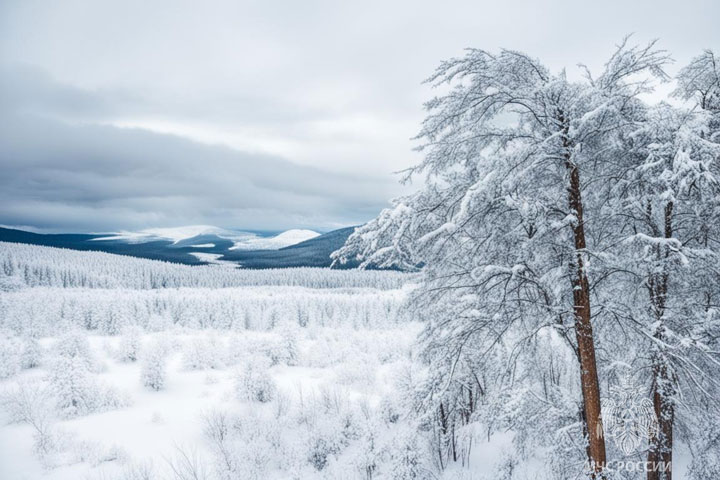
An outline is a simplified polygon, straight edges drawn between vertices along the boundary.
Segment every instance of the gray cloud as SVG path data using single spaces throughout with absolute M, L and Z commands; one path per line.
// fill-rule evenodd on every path
M 221 0 L 208 2 L 127 0 L 122 2 L 7 0 L 0 2 L 0 203 L 0 224 L 30 224 L 64 230 L 98 230 L 205 223 L 246 228 L 332 227 L 364 221 L 376 214 L 389 198 L 403 192 L 390 173 L 418 161 L 411 140 L 423 116 L 421 105 L 433 93 L 420 83 L 443 58 L 461 54 L 464 47 L 520 49 L 540 58 L 555 70 L 566 67 L 572 76 L 579 61 L 597 70 L 622 36 L 634 31 L 639 42 L 659 37 L 681 66 L 703 48 L 720 48 L 720 3 L 710 0 L 610 1 L 580 4 L 568 0 L 485 2 L 475 0 L 338 2 L 317 0 L 282 2 Z
M 0 178 L 0 222 L 4 224 L 27 224 L 63 229 L 102 230 L 193 223 L 209 223 L 229 227 L 262 228 L 313 227 L 328 228 L 362 221 L 379 210 L 394 186 L 391 178 L 336 173 L 295 164 L 276 156 L 242 152 L 225 147 L 201 144 L 178 136 L 159 134 L 140 129 L 122 128 L 74 120 L 70 122 L 58 119 L 76 117 L 99 118 L 112 111 L 109 102 L 90 93 L 56 84 L 44 76 L 26 70 L 17 75 L 5 72 L 0 100 L 5 107 L 0 114 L 0 161 L 4 173 Z

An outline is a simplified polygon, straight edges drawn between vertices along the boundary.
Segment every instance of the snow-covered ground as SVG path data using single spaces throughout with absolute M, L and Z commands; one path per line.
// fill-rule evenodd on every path
M 126 358 L 126 336 L 95 335 L 84 332 L 73 334 L 90 343 L 89 355 L 96 368 L 78 375 L 74 386 L 82 386 L 77 398 L 99 395 L 102 387 L 111 390 L 119 403 L 70 414 L 56 407 L 58 391 L 72 397 L 72 388 L 63 389 L 53 370 L 62 344 L 69 336 L 43 338 L 40 366 L 17 373 L 1 383 L 6 396 L 5 417 L 17 410 L 8 406 L 22 394 L 42 397 L 41 403 L 25 408 L 38 418 L 52 417 L 41 436 L 31 422 L 12 423 L 0 428 L 0 479 L 30 479 L 127 478 L 132 469 L 152 468 L 153 478 L 173 478 L 171 464 L 183 462 L 183 455 L 195 456 L 197 469 L 207 472 L 199 478 L 222 478 L 225 449 L 230 450 L 233 478 L 329 478 L 356 478 L 340 475 L 362 461 L 368 435 L 377 435 L 388 449 L 394 435 L 403 431 L 399 425 L 383 421 L 382 411 L 393 392 L 393 382 L 409 368 L 415 324 L 390 324 L 384 327 L 368 328 L 297 327 L 289 323 L 272 330 L 235 332 L 211 330 L 175 329 L 141 334 L 136 361 Z M 143 384 L 143 370 L 157 349 L 163 350 L 163 386 L 157 391 Z M 220 447 L 208 433 L 210 419 L 227 422 L 227 445 Z M 99 385 L 88 387 L 87 377 Z M 52 444 L 43 450 L 39 445 Z
M 230 268 L 236 268 L 239 266 L 234 262 L 221 260 L 222 254 L 217 254 L 205 252 L 190 252 L 189 254 L 197 258 L 201 261 L 207 264 L 218 265 L 222 265 L 226 266 Z M 202 248 L 202 245 L 196 245 L 192 247 L 198 248 Z M 211 248 L 213 244 L 209 244 L 206 248 Z
M 221 283 L 246 272 L 214 267 L 188 267 L 95 253 L 0 243 L 1 276 L 0 305 L 0 479 L 82 479 L 367 478 L 367 471 L 379 478 L 393 478 L 417 442 L 399 413 L 405 411 L 401 385 L 411 385 L 415 374 L 415 340 L 421 325 L 404 316 L 400 307 L 411 285 L 395 272 L 336 272 L 313 269 L 251 272 L 249 286 L 157 288 L 130 280 L 128 268 L 168 285 L 206 283 L 215 274 Z M 96 282 L 107 275 L 120 283 Z

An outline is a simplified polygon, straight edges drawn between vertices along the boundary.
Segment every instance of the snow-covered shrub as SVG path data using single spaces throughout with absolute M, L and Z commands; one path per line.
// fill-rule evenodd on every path
M 379 413 L 382 420 L 386 423 L 391 424 L 395 424 L 400 420 L 401 416 L 401 410 L 397 400 L 394 396 L 392 397 L 384 397 L 381 401 L 379 407 Z
M 512 480 L 517 477 L 516 472 L 519 463 L 518 459 L 511 453 L 503 452 L 498 461 L 494 466 L 494 471 L 493 478 L 500 480 Z
M 70 446 L 71 450 L 74 455 L 74 460 L 78 462 L 85 462 L 94 467 L 107 462 L 114 462 L 123 463 L 128 459 L 128 455 L 126 451 L 117 445 L 112 445 L 108 446 L 103 443 L 88 441 L 76 441 Z
M 274 334 L 265 338 L 262 343 L 258 346 L 258 350 L 264 354 L 269 360 L 271 365 L 276 365 L 281 364 L 288 365 L 296 360 L 293 359 L 294 352 L 288 349 L 284 339 L 278 335 Z
M 390 467 L 391 473 L 390 478 L 397 480 L 416 480 L 428 478 L 422 464 L 423 453 L 418 440 L 418 433 L 413 431 L 401 430 L 394 438 L 390 448 Z
M 67 418 L 120 407 L 125 405 L 129 402 L 115 390 L 97 380 L 88 368 L 85 358 L 81 356 L 68 357 L 59 355 L 52 364 L 49 377 L 51 393 L 55 400 L 57 408 L 61 415 Z
M 276 420 L 280 421 L 287 418 L 290 412 L 292 407 L 291 398 L 288 394 L 282 391 L 278 391 L 273 401 L 273 414 Z
M 16 374 L 22 369 L 23 363 L 23 344 L 15 337 L 0 337 L 0 379 L 10 377 Z
M 315 412 L 316 416 L 310 418 L 310 431 L 306 443 L 307 447 L 306 460 L 318 471 L 325 469 L 331 460 L 343 451 L 347 446 L 362 437 L 363 429 L 355 410 L 348 401 L 346 393 L 336 389 L 322 389 L 320 396 L 309 403 L 309 408 Z
M 321 471 L 328 465 L 331 456 L 337 455 L 343 448 L 342 438 L 338 430 L 328 429 L 314 431 L 309 440 L 307 455 L 307 460 L 316 470 Z
M 198 452 L 195 448 L 188 448 L 176 446 L 176 452 L 171 458 L 167 460 L 171 475 L 169 478 L 172 480 L 208 480 L 212 479 L 211 470 L 206 461 Z
M 93 353 L 87 337 L 82 331 L 72 331 L 60 337 L 55 346 L 55 352 L 61 357 L 68 359 L 76 359 L 76 363 L 83 363 L 87 371 L 92 372 L 99 370 L 99 365 Z
M 42 346 L 39 343 L 36 338 L 23 338 L 22 365 L 22 369 L 30 369 L 39 366 L 42 360 L 43 352 Z
M 223 353 L 223 344 L 215 337 L 208 338 L 202 337 L 200 338 L 194 338 L 183 347 L 183 364 L 186 369 L 193 370 L 216 369 L 224 367 L 222 359 Z
M 241 362 L 247 359 L 251 349 L 249 336 L 255 332 L 245 332 L 241 335 L 236 333 L 231 335 L 226 344 L 222 358 L 225 365 L 228 366 L 236 365 Z
M 97 480 L 155 480 L 158 476 L 155 470 L 153 463 L 147 462 L 138 463 L 137 461 L 123 467 L 119 473 L 118 471 L 115 475 L 108 477 L 103 477 Z
M 373 428 L 365 428 L 361 437 L 358 440 L 354 454 L 351 458 L 351 462 L 353 466 L 360 474 L 362 478 L 368 479 L 372 479 L 377 471 L 382 461 L 383 450 L 380 439 L 378 438 L 380 433 L 379 429 Z
M 136 326 L 125 327 L 119 344 L 118 353 L 118 360 L 125 362 L 133 362 L 137 361 L 140 355 L 142 344 L 142 330 Z
M 141 380 L 143 385 L 156 391 L 163 389 L 166 381 L 166 353 L 164 348 L 156 342 L 151 348 L 148 348 L 144 355 L 141 373 Z
M 376 360 L 366 355 L 359 355 L 357 359 L 339 365 L 334 369 L 336 382 L 341 385 L 352 386 L 356 386 L 362 388 L 366 388 L 372 386 L 375 382 Z
M 239 373 L 236 377 L 235 383 L 236 393 L 241 400 L 245 400 L 256 401 L 264 403 L 271 401 L 276 396 L 277 388 L 275 382 L 269 374 L 267 362 L 260 358 L 256 359 L 251 359 Z
M 235 420 L 233 424 L 233 434 L 235 439 L 234 452 L 238 468 L 238 478 L 244 478 L 256 480 L 262 480 L 268 477 L 267 473 L 271 464 L 275 459 L 276 453 L 281 451 L 280 444 L 281 435 L 276 423 L 270 417 L 259 411 L 255 411 Z
M 233 431 L 233 422 L 229 414 L 225 412 L 217 410 L 213 410 L 202 415 L 203 427 L 203 433 L 211 448 L 217 456 L 219 461 L 218 470 L 224 473 L 229 474 L 237 470 L 236 462 L 231 447 Z
M 299 350 L 298 339 L 301 333 L 299 328 L 296 324 L 286 323 L 277 328 L 279 336 L 277 344 L 276 362 L 290 366 L 298 365 L 300 354 Z
M 170 329 L 173 325 L 172 319 L 170 319 L 168 315 L 164 315 L 153 314 L 149 318 L 147 322 L 147 331 L 154 332 L 159 332 L 164 331 Z
M 13 423 L 25 423 L 33 429 L 33 450 L 43 464 L 52 464 L 53 462 L 50 456 L 59 452 L 63 446 L 63 439 L 54 422 L 55 415 L 52 396 L 47 384 L 38 380 L 20 382 L 0 395 L 0 405 L 7 415 L 8 420 Z
M 203 416 L 203 431 L 215 458 L 215 469 L 219 478 L 263 479 L 268 478 L 268 471 L 273 461 L 279 461 L 281 457 L 285 457 L 285 450 L 282 444 L 283 437 L 277 423 L 274 418 L 261 411 L 253 410 L 249 414 L 240 416 L 221 411 L 211 411 Z
M 259 354 L 265 357 L 270 365 L 297 365 L 299 355 L 297 341 L 293 330 L 280 327 L 279 332 L 246 332 L 242 335 L 234 335 L 228 344 L 224 356 L 227 366 L 250 360 Z
M 13 423 L 26 423 L 31 425 L 36 431 L 44 431 L 52 418 L 51 398 L 46 383 L 36 380 L 34 381 L 21 381 L 7 390 L 3 391 L 0 397 L 0 403 L 4 412 L 6 412 L 8 420 Z

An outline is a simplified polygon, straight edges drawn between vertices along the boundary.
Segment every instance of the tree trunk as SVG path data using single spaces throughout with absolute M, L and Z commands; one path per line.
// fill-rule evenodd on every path
M 648 465 L 647 480 L 672 480 L 672 458 L 673 436 L 674 406 L 671 397 L 674 391 L 673 381 L 664 362 L 660 357 L 653 368 L 654 379 L 653 384 L 653 403 L 659 426 L 658 431 L 650 440 L 650 446 L 648 454 Z
M 606 451 L 602 425 L 600 393 L 597 371 L 591 318 L 589 285 L 583 257 L 586 248 L 580 180 L 578 168 L 571 160 L 569 151 L 566 157 L 566 166 L 568 170 L 570 182 L 568 190 L 569 207 L 576 216 L 576 221 L 573 230 L 575 252 L 576 256 L 572 281 L 575 325 L 580 363 L 581 375 L 581 385 L 587 434 L 589 459 L 593 473 L 592 478 L 603 478 L 602 473 L 606 466 Z
M 650 298 L 657 325 L 654 337 L 658 342 L 653 359 L 653 379 L 652 392 L 654 411 L 658 421 L 658 431 L 651 436 L 647 460 L 648 464 L 647 480 L 672 480 L 672 457 L 674 408 L 673 397 L 675 393 L 675 382 L 669 368 L 661 345 L 665 336 L 664 315 L 667 299 L 669 276 L 666 265 L 660 273 L 651 275 L 649 281 Z M 664 213 L 664 237 L 669 240 L 673 234 L 672 221 L 674 202 L 667 202 Z M 667 261 L 670 253 L 666 245 L 663 251 L 657 250 L 658 259 Z

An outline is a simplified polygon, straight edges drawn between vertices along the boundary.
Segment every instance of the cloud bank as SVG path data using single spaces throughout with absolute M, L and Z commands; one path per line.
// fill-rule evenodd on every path
M 474 0 L 341 2 L 324 0 L 274 2 L 250 0 L 97 2 L 90 0 L 3 0 L 0 11 L 0 224 L 30 225 L 58 231 L 100 231 L 201 224 L 250 229 L 329 228 L 360 223 L 376 215 L 389 199 L 404 192 L 391 174 L 419 161 L 413 138 L 423 117 L 422 103 L 433 95 L 422 82 L 444 58 L 460 55 L 465 47 L 518 49 L 537 57 L 556 71 L 567 66 L 569 76 L 580 74 L 575 66 L 581 61 L 597 72 L 622 36 L 635 31 L 638 43 L 655 38 L 676 57 L 678 68 L 704 48 L 720 48 L 720 3 L 713 0 L 651 0 L 580 3 L 566 0 L 486 2 Z

